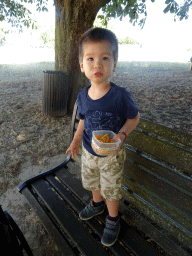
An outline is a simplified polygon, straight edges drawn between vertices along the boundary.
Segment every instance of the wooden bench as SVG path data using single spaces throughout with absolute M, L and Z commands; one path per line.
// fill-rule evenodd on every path
M 18 189 L 26 197 L 48 231 L 52 236 L 63 255 L 85 255 L 89 256 L 108 255 L 136 255 L 141 256 L 162 255 L 186 256 L 192 255 L 192 140 L 192 136 L 143 120 L 141 120 L 137 128 L 127 139 L 125 143 L 127 158 L 125 166 L 122 190 L 123 197 L 120 203 L 121 221 L 121 229 L 118 240 L 113 246 L 108 248 L 101 245 L 100 240 L 103 232 L 106 214 L 94 218 L 88 221 L 82 221 L 78 218 L 78 214 L 91 199 L 91 193 L 82 188 L 81 181 L 77 177 L 80 173 L 80 158 L 74 161 L 69 154 L 62 164 L 23 183 Z M 78 121 L 77 116 L 77 102 L 73 112 L 71 128 L 71 141 Z M 163 247 L 164 252 L 160 252 Z

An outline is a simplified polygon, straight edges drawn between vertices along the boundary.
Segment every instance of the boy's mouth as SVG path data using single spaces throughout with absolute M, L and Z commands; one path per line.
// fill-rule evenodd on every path
M 99 72 L 97 72 L 94 74 L 96 77 L 100 77 L 104 75 L 103 74 Z

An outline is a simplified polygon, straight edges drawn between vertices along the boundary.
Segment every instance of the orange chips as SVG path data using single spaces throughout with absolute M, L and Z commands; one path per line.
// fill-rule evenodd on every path
M 103 143 L 113 143 L 114 142 L 112 138 L 111 140 L 108 135 L 109 134 L 104 134 L 106 135 L 101 136 L 103 135 L 95 135 L 96 139 Z

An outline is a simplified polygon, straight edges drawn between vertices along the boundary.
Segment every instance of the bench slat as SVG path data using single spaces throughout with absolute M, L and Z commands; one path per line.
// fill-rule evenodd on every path
M 192 173 L 192 153 L 184 150 L 176 146 L 160 140 L 149 135 L 135 130 L 134 132 L 129 135 L 127 140 L 126 141 L 127 144 L 130 145 L 139 150 L 153 156 L 155 158 L 165 162 L 176 167 L 177 168 L 182 171 L 185 170 L 185 173 L 189 175 L 189 177 Z
M 78 247 L 78 248 L 84 256 L 85 255 L 89 256 L 90 254 L 90 250 L 89 248 L 91 244 L 92 251 L 92 255 L 94 256 L 103 255 L 107 255 L 107 254 L 103 249 L 89 233 L 87 232 L 82 223 L 77 220 L 70 210 L 66 208 L 66 206 L 62 200 L 57 195 L 52 189 L 45 181 L 40 179 L 41 180 L 35 181 L 32 185 L 32 186 L 44 202 L 56 219 L 60 224 L 63 229 Z
M 150 158 L 146 155 L 142 154 L 143 153 L 139 154 L 134 150 L 132 149 L 127 147 L 126 150 L 126 152 L 127 158 L 131 160 L 135 163 L 141 165 L 150 170 L 156 174 L 164 178 L 182 188 L 192 193 L 192 179 L 180 173 L 166 165 L 159 162 L 154 159 Z
M 57 177 L 57 176 L 55 177 L 51 175 L 50 175 L 46 177 L 45 178 L 63 199 L 63 200 L 67 201 L 68 204 L 79 214 L 79 213 L 84 207 L 80 202 L 75 199 L 71 192 L 72 191 L 67 190 L 63 185 L 63 184 L 56 179 Z
M 49 233 L 57 245 L 63 256 L 76 256 L 76 255 L 65 239 L 59 231 L 53 224 L 51 220 L 43 209 L 41 205 L 39 204 L 37 199 L 27 187 L 22 190 L 22 194 L 25 196 L 37 215 L 38 215 L 42 223 Z
M 175 222 L 175 224 L 181 225 L 180 229 L 186 229 L 186 232 L 190 233 L 192 236 L 192 218 L 186 214 L 186 213 L 175 207 L 170 203 L 162 199 L 155 194 L 141 186 L 136 182 L 132 181 L 132 179 L 124 178 L 123 185 L 123 189 L 131 191 L 133 191 L 132 196 L 136 197 L 136 201 L 138 199 L 145 204 L 149 205 L 150 208 L 154 208 L 154 210 L 158 209 L 159 213 L 164 216 L 165 214 L 168 218 L 172 218 L 172 222 Z M 145 213 L 149 215 L 150 218 L 150 211 L 149 211 Z M 127 198 L 128 201 L 130 201 L 130 198 Z
M 56 174 L 62 182 L 68 186 L 71 191 L 79 197 L 80 197 L 84 204 L 88 204 L 92 198 L 92 194 L 91 192 L 84 189 L 81 182 L 69 173 L 66 173 L 61 170 L 63 169 L 59 169 Z
M 130 226 L 129 227 L 125 221 L 122 221 L 121 230 L 120 234 L 119 235 L 120 240 L 134 253 L 134 255 L 138 256 L 142 255 L 143 256 L 149 256 L 149 251 L 151 255 L 159 256 L 163 255 L 161 253 L 157 251 L 157 249 L 151 246 L 151 244 L 146 241 L 145 238 L 138 234 L 134 228 Z
M 162 215 L 162 219 L 164 219 L 164 214 L 173 220 L 172 222 L 176 221 L 175 222 L 182 232 L 191 234 L 192 236 L 192 217 L 186 214 L 185 210 L 186 212 L 185 198 L 181 205 L 174 206 L 174 205 L 171 200 L 167 200 L 166 195 L 165 193 L 163 199 L 161 195 L 161 191 L 158 186 L 162 185 L 160 184 L 162 183 L 154 183 L 154 188 L 153 188 L 151 189 L 156 191 L 154 192 L 150 191 L 152 190 L 145 189 L 145 187 L 132 180 L 127 177 L 124 177 L 123 184 L 137 195 L 143 200 L 150 204 L 150 207 L 153 207 L 154 209 L 158 209 L 160 215 L 161 214 Z M 153 219 L 152 222 L 157 222 L 153 220 L 154 215 L 150 215 L 150 211 L 145 212 L 143 208 L 143 213 L 148 215 L 148 217 Z M 138 201 L 138 198 L 132 198 L 133 201 L 138 202 L 140 207 L 142 204 L 142 202 Z M 175 201 L 181 197 L 177 194 L 175 194 Z M 189 202 L 188 209 L 187 208 L 188 212 L 190 209 L 191 203 Z M 130 195 L 126 195 L 128 196 L 127 200 L 130 201 Z M 182 207 L 183 203 L 185 208 L 183 210 Z M 146 182 L 146 179 L 143 175 L 143 177 Z M 167 192 L 167 198 L 168 196 L 168 190 Z M 135 197 L 133 194 L 131 196 Z M 155 188 L 156 184 L 157 188 Z M 147 181 L 150 182 L 150 180 Z M 158 194 L 159 191 L 159 196 Z
M 125 169 L 124 174 L 130 177 L 131 178 L 140 185 L 150 191 L 150 194 L 154 194 L 158 196 L 159 200 L 166 202 L 170 203 L 169 204 L 174 206 L 181 211 L 185 213 L 190 217 L 192 218 L 192 209 L 191 204 L 192 200 L 192 196 L 188 195 L 190 194 L 184 193 L 186 191 L 181 191 L 175 187 L 171 186 L 171 184 L 167 183 L 165 179 L 163 180 L 157 177 L 142 169 L 137 165 L 133 163 L 126 161 L 125 164 Z M 133 183 L 132 186 L 133 191 L 135 190 L 133 186 L 135 185 Z
M 175 130 L 159 124 L 153 123 L 149 121 L 142 119 L 141 119 L 137 127 L 146 131 L 147 132 L 155 134 L 167 139 L 167 140 L 174 141 L 181 144 L 186 145 L 186 146 L 191 148 L 192 146 L 191 135 L 177 131 Z
M 123 198 L 123 203 L 121 203 L 121 210 L 125 217 L 128 223 L 130 222 L 134 225 L 135 225 L 143 231 L 147 235 L 155 240 L 157 244 L 159 244 L 164 250 L 172 255 L 177 256 L 190 256 L 189 254 L 171 240 L 168 238 L 169 234 L 168 232 L 164 233 L 160 232 L 156 227 L 149 223 L 146 218 L 144 218 L 137 212 L 138 210 L 132 208 L 126 198 Z M 130 194 L 129 197 L 130 199 Z
M 157 198 L 153 198 L 149 191 L 141 191 L 135 183 L 134 186 L 134 192 L 127 191 L 126 188 L 131 188 L 131 180 L 130 183 L 126 182 L 127 183 L 122 192 L 123 196 L 127 199 L 133 209 L 138 209 L 141 215 L 145 218 L 152 224 L 164 233 L 169 237 L 172 237 L 173 241 L 178 241 L 178 244 L 180 244 L 179 241 L 182 240 L 182 246 L 187 248 L 191 248 L 191 240 L 192 236 L 191 227 L 191 219 L 182 217 L 184 216 L 175 210 L 170 208 L 171 215 L 168 211 L 169 211 L 168 206 L 163 206 L 163 202 L 158 202 Z M 176 219 L 178 215 L 178 220 Z
M 62 183 L 61 183 L 52 176 L 49 175 L 46 179 L 56 190 L 60 195 L 73 209 L 78 215 L 80 212 L 84 207 L 84 205 L 74 197 L 70 190 L 65 188 Z M 101 237 L 101 236 L 103 232 L 103 228 L 100 224 L 96 223 L 93 226 L 92 224 L 92 228 L 97 235 Z M 90 222 L 94 219 L 90 220 L 88 221 Z

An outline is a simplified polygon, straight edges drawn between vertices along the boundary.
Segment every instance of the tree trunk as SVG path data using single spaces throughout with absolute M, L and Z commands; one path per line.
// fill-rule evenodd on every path
M 78 51 L 78 42 L 81 35 L 88 29 L 93 26 L 93 23 L 98 12 L 101 7 L 111 1 L 109 0 L 55 0 L 56 19 L 55 26 L 55 70 L 64 72 L 69 74 L 68 101 L 68 112 L 72 111 L 78 92 L 87 85 L 88 81 L 83 74 L 81 74 L 79 66 Z

